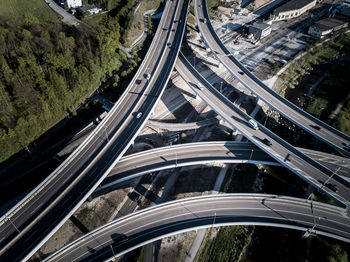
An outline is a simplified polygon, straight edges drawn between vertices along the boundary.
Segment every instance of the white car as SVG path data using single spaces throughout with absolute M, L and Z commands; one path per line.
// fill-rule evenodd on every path
M 151 76 L 151 74 L 147 74 L 146 77 L 147 80 L 150 80 Z
M 136 117 L 138 119 L 142 116 L 142 112 L 139 112 Z
M 202 84 L 198 82 L 197 85 L 197 87 L 201 90 L 203 90 L 203 85 Z
M 258 130 L 259 128 L 257 122 L 256 122 L 252 119 L 251 118 L 248 122 L 248 123 L 253 129 Z

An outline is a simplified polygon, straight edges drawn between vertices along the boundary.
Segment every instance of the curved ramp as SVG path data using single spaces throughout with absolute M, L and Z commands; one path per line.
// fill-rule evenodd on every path
M 44 261 L 99 261 L 106 260 L 111 261 L 115 258 L 146 244 L 168 236 L 187 231 L 215 226 L 240 225 L 255 225 L 287 228 L 305 231 L 305 236 L 312 234 L 323 235 L 350 243 L 350 218 L 343 215 L 337 208 L 317 202 L 312 202 L 307 200 L 274 195 L 252 194 L 222 194 L 184 199 L 166 203 L 142 210 L 111 222 L 83 236 L 50 256 Z

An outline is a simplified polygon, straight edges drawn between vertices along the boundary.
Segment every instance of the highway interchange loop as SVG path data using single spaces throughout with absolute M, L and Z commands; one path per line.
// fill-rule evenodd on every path
M 0 219 L 0 258 L 4 261 L 26 260 L 60 227 L 89 196 L 112 170 L 145 124 L 165 88 L 176 61 L 184 32 L 189 0 L 172 0 L 167 2 L 163 15 L 148 53 L 127 89 L 105 118 L 81 145 L 51 175 Z M 111 232 L 104 232 L 111 240 L 116 253 L 123 254 L 139 245 L 164 235 L 166 228 L 173 228 L 167 234 L 191 228 L 206 227 L 211 224 L 259 224 L 284 226 L 304 230 L 313 227 L 314 232 L 336 237 L 345 241 L 349 240 L 349 217 L 345 216 L 350 198 L 349 183 L 337 174 L 315 161 L 262 126 L 257 131 L 247 126 L 248 116 L 235 107 L 191 67 L 184 57 L 180 55 L 175 68 L 185 79 L 195 92 L 227 122 L 232 125 L 263 151 L 278 162 L 341 203 L 345 205 L 346 209 L 342 209 L 304 200 L 287 198 L 278 196 L 257 196 L 249 195 L 238 197 L 232 195 L 207 197 L 205 201 L 194 199 L 180 201 L 190 212 L 181 225 L 176 220 L 170 227 L 159 220 L 154 221 L 155 213 L 179 203 L 171 203 L 144 210 L 112 223 L 116 223 L 135 220 L 143 212 L 149 214 L 145 227 L 128 224 L 124 230 L 112 227 Z M 346 154 L 344 143 L 349 143 L 350 138 L 307 114 L 271 91 L 266 89 L 262 83 L 231 56 L 222 56 L 228 52 L 220 41 L 215 38 L 207 12 L 205 0 L 200 2 L 195 0 L 195 15 L 202 35 L 217 57 L 233 75 L 260 98 L 286 117 L 312 134 Z M 79 248 L 85 257 L 89 253 L 89 260 L 101 252 L 102 257 L 107 253 L 105 244 L 99 251 L 98 246 L 87 247 L 83 245 Z M 337 188 L 337 193 L 322 185 L 330 176 Z M 119 234 L 128 233 L 126 241 L 120 242 L 118 236 L 111 238 L 110 234 L 113 230 Z M 262 143 L 264 137 L 269 137 L 272 146 Z M 107 225 L 87 235 L 98 234 Z M 314 125 L 321 126 L 320 131 L 309 127 Z M 152 238 L 155 227 L 161 230 Z M 238 206 L 227 208 L 227 198 L 230 204 Z M 195 86 L 200 81 L 205 88 Z M 265 213 L 261 219 L 258 209 Z M 288 211 L 283 208 L 290 204 Z M 129 233 L 131 229 L 140 231 Z M 212 200 L 211 207 L 206 206 Z M 287 113 L 293 109 L 293 114 Z M 137 233 L 143 236 L 137 238 Z M 195 220 L 202 215 L 202 219 Z

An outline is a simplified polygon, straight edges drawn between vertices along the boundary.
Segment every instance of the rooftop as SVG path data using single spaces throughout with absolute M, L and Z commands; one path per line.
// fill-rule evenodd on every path
M 305 6 L 316 0 L 291 0 L 281 6 L 276 8 L 274 11 L 274 13 L 278 13 L 293 10 L 300 9 Z
M 312 27 L 313 27 L 319 30 L 319 31 L 323 31 L 328 30 L 335 28 L 339 26 L 343 26 L 347 24 L 346 22 L 336 19 L 331 18 L 327 18 L 316 22 Z
M 264 30 L 270 27 L 270 25 L 265 23 L 259 22 L 257 22 L 253 24 L 252 27 L 257 28 L 261 30 Z
M 79 10 L 82 12 L 86 12 L 93 9 L 98 8 L 94 5 L 86 5 L 79 7 Z

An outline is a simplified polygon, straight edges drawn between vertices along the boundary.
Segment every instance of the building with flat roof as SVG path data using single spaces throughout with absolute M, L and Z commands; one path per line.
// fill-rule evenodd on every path
M 308 34 L 320 38 L 322 38 L 331 33 L 339 30 L 346 27 L 348 23 L 337 19 L 331 18 L 327 18 L 316 22 L 316 23 L 309 27 Z
M 340 15 L 350 18 L 350 7 L 345 7 L 340 10 Z
M 299 16 L 307 11 L 316 5 L 316 0 L 290 0 L 290 1 L 282 5 L 274 10 L 272 15 L 271 16 L 271 20 L 274 21 L 286 20 L 292 18 Z
M 97 7 L 94 5 L 85 5 L 80 7 L 79 6 L 78 10 L 81 14 L 90 13 L 90 15 L 97 14 L 102 11 L 102 9 Z
M 265 37 L 271 33 L 271 26 L 268 24 L 260 22 L 257 22 L 255 23 L 249 27 L 249 34 L 253 34 L 256 39 L 261 39 Z
M 66 0 L 66 1 L 68 8 L 75 8 L 81 6 L 82 6 L 82 0 Z

